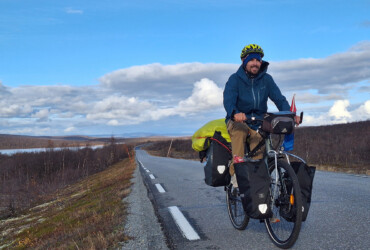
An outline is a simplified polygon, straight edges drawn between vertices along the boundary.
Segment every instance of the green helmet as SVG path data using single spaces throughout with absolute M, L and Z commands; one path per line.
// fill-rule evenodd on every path
M 245 57 L 247 54 L 254 53 L 259 53 L 261 55 L 261 59 L 264 55 L 263 49 L 258 45 L 256 44 L 248 44 L 250 45 L 246 45 L 243 49 L 240 56 L 241 59 Z

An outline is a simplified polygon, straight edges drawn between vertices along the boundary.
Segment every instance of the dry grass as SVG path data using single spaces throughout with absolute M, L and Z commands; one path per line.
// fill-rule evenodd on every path
M 54 194 L 47 203 L 39 204 L 31 209 L 24 211 L 23 215 L 18 217 L 0 221 L 0 248 L 23 249 L 29 248 L 38 249 L 44 249 L 48 248 L 57 249 L 64 249 L 68 248 L 77 249 L 104 249 L 117 247 L 119 243 L 128 240 L 123 230 L 123 223 L 127 213 L 126 204 L 121 200 L 130 193 L 131 180 L 136 164 L 126 159 L 101 172 L 91 176 Z
M 172 145 L 171 144 L 171 140 L 164 140 L 151 143 L 144 147 L 145 150 L 150 154 L 155 156 L 176 158 L 183 159 L 199 160 L 199 153 L 193 150 L 192 148 L 192 144 L 191 139 L 187 138 L 182 138 L 173 140 Z

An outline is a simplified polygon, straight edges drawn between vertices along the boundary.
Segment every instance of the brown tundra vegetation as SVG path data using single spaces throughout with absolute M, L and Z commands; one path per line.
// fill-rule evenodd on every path
M 14 215 L 20 209 L 24 209 L 30 207 L 33 203 L 38 202 L 43 198 L 59 189 L 75 182 L 81 179 L 106 169 L 110 166 L 128 157 L 128 152 L 133 149 L 125 144 L 116 144 L 114 138 L 111 138 L 111 142 L 102 148 L 93 150 L 89 147 L 77 150 L 71 150 L 67 148 L 60 150 L 54 150 L 51 148 L 44 152 L 32 153 L 19 153 L 12 155 L 6 155 L 0 154 L 0 218 L 2 218 Z

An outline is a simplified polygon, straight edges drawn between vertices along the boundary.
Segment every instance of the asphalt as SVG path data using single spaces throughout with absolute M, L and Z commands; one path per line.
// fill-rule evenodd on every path
M 158 220 L 149 197 L 147 189 L 143 182 L 139 166 L 137 166 L 131 181 L 133 183 L 130 195 L 123 200 L 129 204 L 128 212 L 128 216 L 126 220 L 124 229 L 126 234 L 133 238 L 124 244 L 122 249 L 169 249 L 166 244 L 166 239 L 164 235 L 160 224 Z
M 149 194 L 146 193 L 147 198 L 151 199 L 157 215 L 163 227 L 168 247 L 172 249 L 253 249 L 277 249 L 266 232 L 265 225 L 257 220 L 251 220 L 246 230 L 240 231 L 233 228 L 228 216 L 224 189 L 220 187 L 216 188 L 207 186 L 204 182 L 204 176 L 203 165 L 195 161 L 183 160 L 161 157 L 155 157 L 142 150 L 137 150 L 136 155 L 139 161 L 141 175 Z M 370 249 L 369 233 L 370 179 L 364 175 L 358 175 L 316 171 L 309 215 L 307 220 L 303 223 L 299 237 L 292 249 Z M 179 209 L 199 236 L 201 240 L 188 240 L 183 232 L 169 212 L 169 208 L 174 206 Z M 163 188 L 165 192 L 159 190 L 157 184 Z M 149 175 L 155 176 L 153 180 Z

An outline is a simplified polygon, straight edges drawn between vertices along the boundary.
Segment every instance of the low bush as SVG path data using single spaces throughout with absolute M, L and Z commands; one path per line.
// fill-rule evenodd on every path
M 128 157 L 128 147 L 124 144 L 115 144 L 113 139 L 112 142 L 104 147 L 94 150 L 89 147 L 77 150 L 64 149 L 55 151 L 52 148 L 45 152 L 33 153 L 19 153 L 12 155 L 0 155 L 0 218 L 14 215 L 18 209 L 30 207 L 32 203 L 40 200 L 44 196 L 86 177 L 101 171 L 123 159 Z

